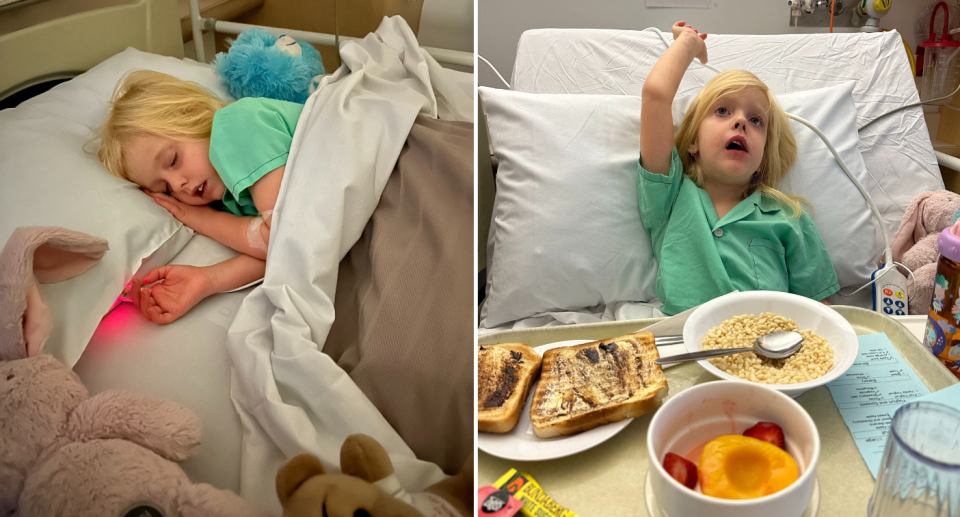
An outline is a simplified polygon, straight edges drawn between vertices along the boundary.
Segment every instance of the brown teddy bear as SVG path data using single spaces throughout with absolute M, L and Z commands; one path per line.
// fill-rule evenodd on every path
M 278 472 L 276 482 L 277 493 L 284 510 L 283 517 L 460 517 L 472 515 L 473 491 L 473 465 L 472 456 L 466 460 L 459 474 L 445 479 L 427 488 L 426 493 L 408 494 L 398 484 L 390 458 L 384 448 L 370 436 L 357 434 L 348 437 L 342 446 L 340 461 L 342 474 L 327 474 L 319 460 L 311 454 L 301 454 L 289 460 Z
M 0 516 L 29 517 L 100 517 L 104 516 L 199 517 L 241 517 L 266 515 L 234 494 L 205 484 L 193 484 L 176 463 L 196 453 L 200 438 L 200 420 L 185 407 L 157 397 L 108 390 L 91 398 L 74 371 L 42 350 L 51 328 L 50 316 L 35 283 L 62 280 L 81 273 L 97 262 L 107 249 L 107 241 L 61 228 L 17 228 L 0 254 Z

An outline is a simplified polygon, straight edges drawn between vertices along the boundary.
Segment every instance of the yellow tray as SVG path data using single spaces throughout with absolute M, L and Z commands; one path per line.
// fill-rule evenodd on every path
M 648 463 L 645 437 L 653 412 L 633 420 L 626 429 L 602 444 L 573 456 L 550 461 L 524 462 L 499 459 L 478 450 L 478 486 L 489 485 L 512 467 L 529 472 L 556 502 L 584 517 L 645 516 L 644 484 Z M 821 455 L 817 473 L 820 489 L 819 516 L 864 515 L 875 484 L 826 386 L 807 391 L 796 399 L 808 412 L 817 424 L 822 442 Z M 959 381 L 899 322 L 878 313 L 854 307 L 832 307 L 851 323 L 858 335 L 884 332 L 929 389 L 934 392 Z M 573 339 L 598 340 L 637 331 L 664 320 L 660 318 L 629 321 L 516 330 L 488 334 L 478 338 L 478 345 L 502 342 L 523 342 L 533 346 Z M 695 363 L 686 363 L 665 370 L 671 397 L 695 384 L 718 380 Z

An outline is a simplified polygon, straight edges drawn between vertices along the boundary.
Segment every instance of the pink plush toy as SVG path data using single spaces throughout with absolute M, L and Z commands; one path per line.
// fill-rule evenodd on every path
M 96 263 L 109 247 L 104 240 L 60 228 L 17 228 L 0 254 L 0 516 L 37 517 L 76 516 L 89 517 L 266 516 L 233 493 L 204 484 L 192 484 L 176 463 L 194 455 L 200 443 L 199 418 L 182 406 L 157 397 L 110 391 L 91 397 L 72 370 L 42 350 L 52 324 L 36 284 L 75 277 Z
M 914 273 L 915 281 L 908 278 L 909 314 L 927 314 L 930 309 L 939 254 L 937 239 L 941 231 L 956 222 L 960 208 L 960 195 L 945 190 L 920 193 L 916 196 L 907 209 L 892 243 L 892 248 L 894 261 L 899 262 L 910 268 Z

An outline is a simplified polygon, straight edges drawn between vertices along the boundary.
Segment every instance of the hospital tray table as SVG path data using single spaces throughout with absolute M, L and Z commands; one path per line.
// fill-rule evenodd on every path
M 540 462 L 525 462 L 500 459 L 479 451 L 477 486 L 489 486 L 512 467 L 531 474 L 555 501 L 583 517 L 599 516 L 647 515 L 644 487 L 648 464 L 646 433 L 653 413 L 638 418 L 613 438 L 591 449 L 566 458 Z M 808 412 L 817 424 L 822 444 L 817 476 L 819 483 L 819 516 L 864 515 L 874 486 L 874 481 L 827 387 L 821 386 L 805 393 L 796 399 Z M 884 332 L 929 389 L 935 391 L 958 382 L 905 326 L 889 317 L 857 307 L 833 306 L 835 310 L 851 323 L 858 335 Z M 504 331 L 481 336 L 477 344 L 520 341 L 535 346 L 564 340 L 583 339 L 595 340 L 631 333 L 665 319 L 654 319 Z M 665 370 L 671 397 L 693 385 L 718 379 L 695 363 L 686 363 Z

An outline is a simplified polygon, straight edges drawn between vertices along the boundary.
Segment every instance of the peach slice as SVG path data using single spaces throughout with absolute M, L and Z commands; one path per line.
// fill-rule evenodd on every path
M 760 497 L 774 493 L 788 486 L 798 479 L 799 471 L 795 460 L 783 450 L 765 441 L 750 437 L 738 435 L 726 435 L 713 440 L 705 446 L 699 460 L 698 471 L 701 489 L 704 494 L 724 499 L 748 499 Z

